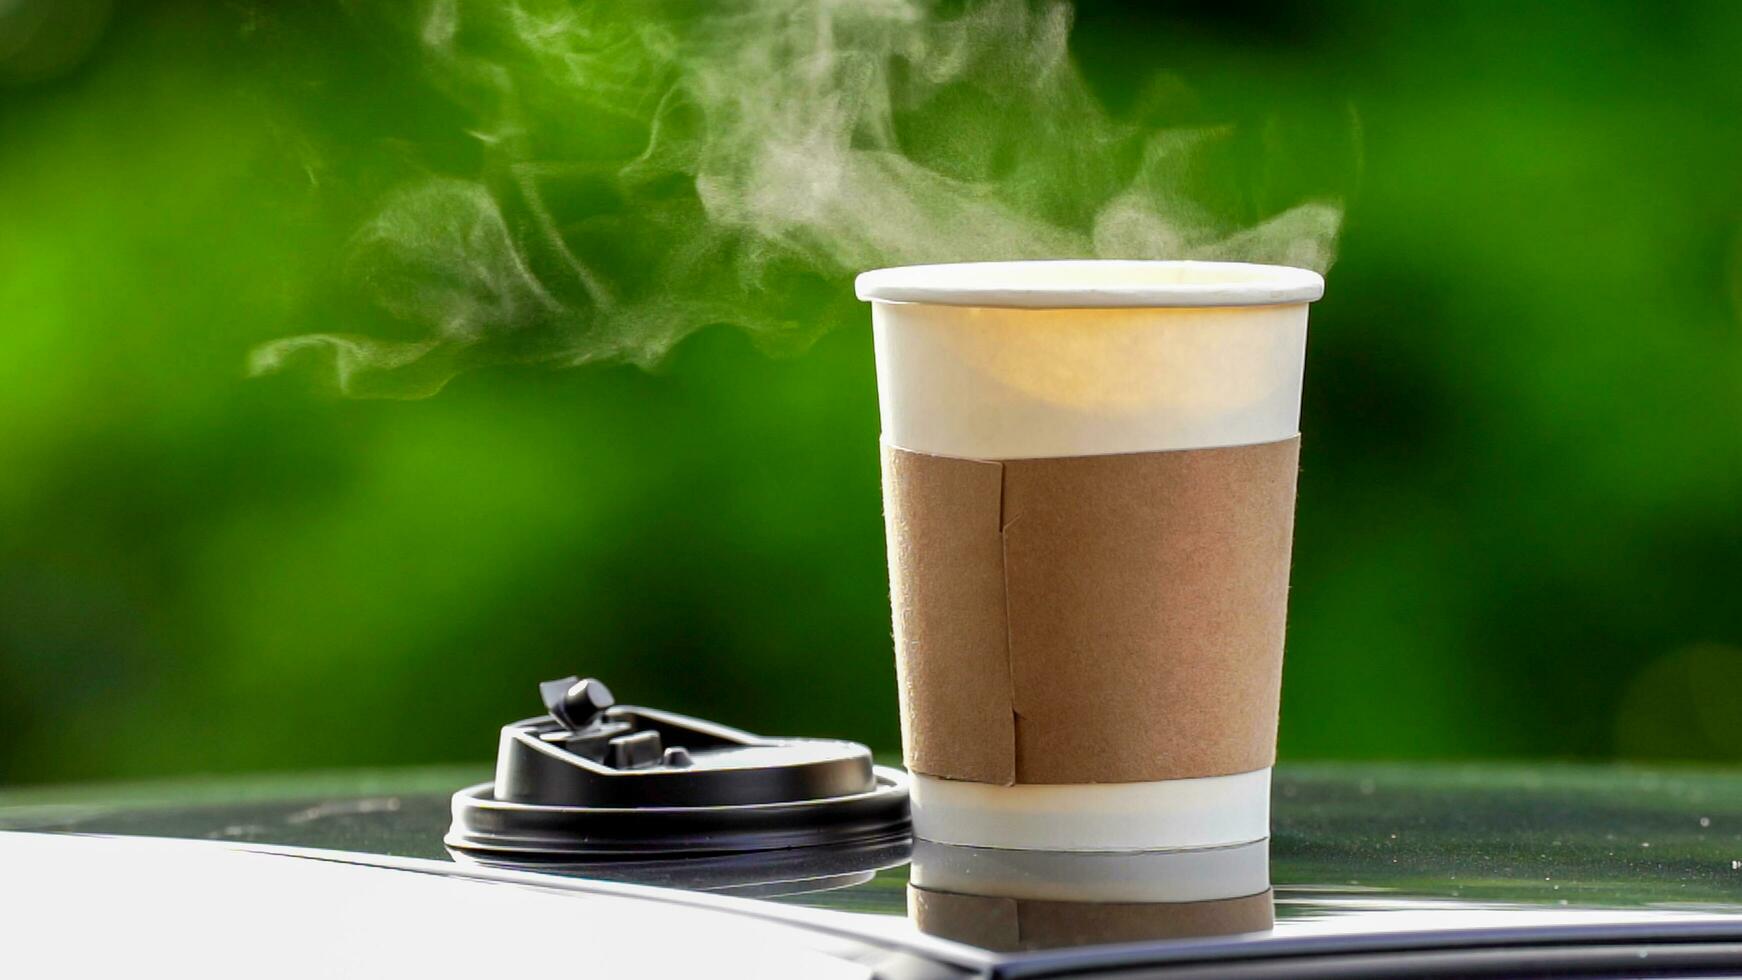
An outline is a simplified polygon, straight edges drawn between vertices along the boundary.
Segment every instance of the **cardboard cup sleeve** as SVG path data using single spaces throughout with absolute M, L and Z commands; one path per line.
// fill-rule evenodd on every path
M 1143 782 L 1244 773 L 1269 767 L 1274 760 L 1299 442 L 1297 437 L 1253 445 L 1090 456 L 976 460 L 913 452 L 883 444 L 883 473 L 905 764 L 929 776 L 1001 785 Z

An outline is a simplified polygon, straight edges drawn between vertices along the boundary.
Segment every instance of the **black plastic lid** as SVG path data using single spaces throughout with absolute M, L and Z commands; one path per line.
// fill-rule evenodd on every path
M 463 789 L 453 797 L 453 821 L 445 843 L 466 854 L 529 863 L 716 855 L 831 845 L 860 846 L 907 839 L 909 828 L 907 778 L 898 770 L 874 765 L 868 748 L 846 741 L 764 737 L 674 713 L 615 704 L 610 692 L 598 680 L 571 677 L 539 685 L 548 713 L 502 728 L 495 781 Z

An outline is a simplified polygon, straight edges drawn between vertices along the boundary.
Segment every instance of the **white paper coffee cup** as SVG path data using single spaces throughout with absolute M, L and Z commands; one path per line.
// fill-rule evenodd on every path
M 898 451 L 975 460 L 1021 460 L 1254 446 L 1297 436 L 1308 305 L 1322 295 L 1323 279 L 1309 270 L 1241 263 L 1072 260 L 977 263 L 883 269 L 858 276 L 856 294 L 872 306 L 883 439 Z M 923 839 L 961 845 L 1050 850 L 1140 850 L 1226 846 L 1268 836 L 1269 768 L 1157 781 L 1000 785 L 915 774 L 913 796 L 915 831 Z

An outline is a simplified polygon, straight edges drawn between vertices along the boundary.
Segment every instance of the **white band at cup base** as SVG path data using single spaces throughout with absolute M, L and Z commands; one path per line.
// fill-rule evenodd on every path
M 1256 842 L 1269 838 L 1270 768 L 1240 774 L 1149 782 L 1070 785 L 995 785 L 912 774 L 911 799 L 915 836 L 929 841 L 980 847 L 1060 851 L 1142 851 L 1218 847 Z

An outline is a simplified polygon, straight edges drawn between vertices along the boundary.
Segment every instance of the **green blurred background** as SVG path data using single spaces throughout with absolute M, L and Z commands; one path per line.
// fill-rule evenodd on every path
M 725 326 L 696 333 L 656 367 L 497 367 L 465 373 L 428 400 L 343 400 L 296 375 L 244 378 L 247 352 L 273 337 L 338 330 L 388 338 L 402 328 L 342 271 L 348 243 L 394 187 L 413 175 L 474 175 L 468 119 L 382 22 L 354 5 L 0 0 L 0 782 L 487 759 L 498 724 L 536 709 L 533 681 L 574 671 L 603 676 L 622 697 L 772 732 L 848 736 L 888 750 L 898 744 L 877 471 L 875 389 L 867 318 L 845 278 L 808 287 L 817 340 L 776 352 Z M 1181 119 L 1294 131 L 1288 166 L 1338 174 L 1347 209 L 1339 259 L 1313 320 L 1281 750 L 1285 759 L 1470 757 L 1742 758 L 1742 202 L 1742 4 L 1080 4 L 1070 46 L 1090 86 L 1117 113 L 1164 72 L 1184 99 Z

